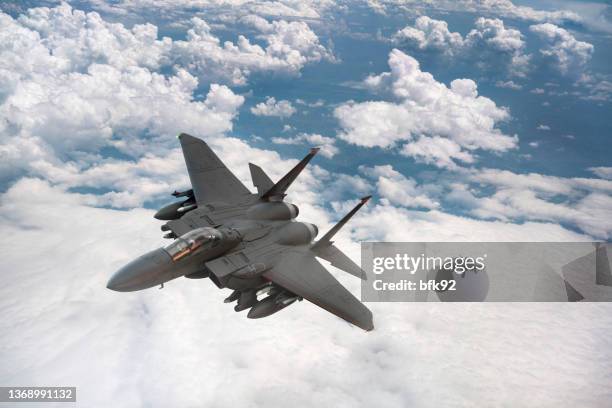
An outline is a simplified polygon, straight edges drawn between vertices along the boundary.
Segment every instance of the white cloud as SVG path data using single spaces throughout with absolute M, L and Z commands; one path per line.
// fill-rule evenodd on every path
M 498 190 L 493 196 L 481 199 L 479 207 L 473 211 L 474 215 L 485 218 L 492 218 L 504 220 L 512 220 L 529 219 L 574 225 L 594 237 L 608 239 L 612 236 L 612 222 L 606 221 L 612 218 L 612 200 L 609 195 L 601 194 L 588 194 L 574 205 L 559 204 L 542 199 L 533 191 L 519 190 Z
M 342 127 L 339 137 L 348 142 L 364 147 L 392 147 L 401 142 L 405 142 L 402 152 L 419 157 L 440 167 L 451 167 L 455 158 L 468 163 L 473 161 L 472 151 L 479 149 L 501 152 L 516 148 L 518 137 L 503 134 L 496 126 L 499 122 L 508 120 L 510 116 L 506 109 L 497 106 L 491 99 L 478 95 L 476 82 L 468 79 L 457 79 L 451 82 L 450 88 L 434 79 L 431 74 L 421 71 L 418 61 L 398 50 L 393 50 L 389 56 L 390 72 L 368 77 L 365 81 L 366 86 L 374 90 L 391 92 L 398 102 L 375 101 L 343 104 L 335 109 L 334 114 Z
M 460 56 L 472 61 L 477 60 L 481 66 L 485 67 L 489 65 L 503 65 L 512 75 L 524 76 L 528 68 L 530 55 L 525 54 L 525 43 L 519 30 L 505 27 L 503 21 L 499 19 L 478 18 L 475 23 L 475 27 L 463 38 L 459 32 L 450 32 L 447 23 L 441 20 L 436 20 L 426 16 L 421 16 L 416 19 L 415 27 L 406 27 L 395 34 L 392 38 L 396 43 L 414 45 L 423 50 L 434 50 L 452 56 Z
M 538 125 L 536 129 L 538 130 L 549 131 L 551 129 L 550 126 L 542 124 Z
M 499 19 L 489 19 L 481 17 L 475 21 L 475 28 L 468 33 L 465 40 L 467 46 L 472 50 L 471 55 L 482 53 L 484 50 L 487 55 L 481 55 L 485 64 L 494 64 L 499 63 L 498 58 L 507 67 L 510 74 L 518 76 L 524 76 L 529 67 L 529 63 L 531 56 L 525 53 L 525 43 L 522 38 L 523 36 L 519 30 L 505 27 L 503 21 Z
M 514 81 L 510 80 L 508 81 L 496 81 L 495 86 L 499 88 L 503 88 L 515 90 L 520 90 L 523 88 L 521 84 L 515 83 Z
M 597 238 L 611 239 L 612 235 L 612 181 L 600 179 L 555 177 L 533 173 L 521 174 L 495 169 L 485 169 L 481 170 L 472 170 L 467 177 L 473 182 L 495 187 L 495 192 L 488 196 L 479 197 L 471 213 L 479 217 L 519 221 L 524 219 L 562 223 L 573 225 L 588 234 Z
M 137 13 L 142 13 L 152 8 L 168 11 L 175 13 L 192 14 L 194 9 L 202 10 L 207 14 L 220 14 L 219 18 L 230 18 L 235 19 L 241 16 L 253 14 L 267 16 L 316 19 L 321 18 L 327 11 L 336 7 L 336 2 L 332 0 L 279 0 L 269 1 L 247 0 L 119 0 L 109 5 L 105 0 L 89 0 L 95 7 L 101 10 L 123 14 L 128 10 Z
M 136 24 L 130 30 L 119 23 L 110 23 L 104 20 L 95 12 L 88 13 L 74 9 L 67 3 L 62 3 L 54 8 L 41 7 L 29 9 L 27 13 L 18 18 L 18 25 L 30 30 L 26 35 L 35 41 L 39 35 L 42 45 L 48 50 L 50 59 L 57 59 L 72 71 L 84 71 L 93 63 L 109 64 L 117 68 L 123 68 L 136 65 L 154 69 L 159 67 L 172 44 L 172 40 L 166 36 L 159 40 L 156 26 L 151 24 Z M 24 29 L 14 26 L 5 30 L 10 34 Z M 37 49 L 44 52 L 44 48 Z
M 401 44 L 406 43 L 416 45 L 419 49 L 426 50 L 433 49 L 450 55 L 454 54 L 463 48 L 464 44 L 464 40 L 460 33 L 454 32 L 449 32 L 447 21 L 433 19 L 427 16 L 421 16 L 416 19 L 414 27 L 407 26 L 394 34 L 393 39 L 396 42 Z
M 584 90 L 583 92 L 578 92 L 574 91 L 571 95 L 577 96 L 581 99 L 589 101 L 602 102 L 607 102 L 612 100 L 612 77 L 603 73 L 582 72 L 576 82 L 576 84 L 582 86 Z
M 335 144 L 335 139 L 317 134 L 302 133 L 292 137 L 284 137 L 286 138 L 276 137 L 272 138 L 272 142 L 278 144 L 285 144 L 298 145 L 307 144 L 313 147 L 320 147 L 321 149 L 320 153 L 325 157 L 331 158 L 339 152 L 338 148 Z
M 540 50 L 543 55 L 552 59 L 554 66 L 563 74 L 579 75 L 584 69 L 591 57 L 594 49 L 593 45 L 587 42 L 577 40 L 569 31 L 550 23 L 544 23 L 530 26 L 530 30 L 538 35 L 547 42 L 547 47 Z
M 317 36 L 306 23 L 299 21 L 290 22 L 282 20 L 270 22 L 258 16 L 245 20 L 258 30 L 257 38 L 266 44 L 262 47 L 240 34 L 236 43 L 228 41 L 223 42 L 213 34 L 207 22 L 197 16 L 191 19 L 185 40 L 174 41 L 168 37 L 158 38 L 157 26 L 150 24 L 138 24 L 129 30 L 121 24 L 104 21 L 98 13 L 75 10 L 65 2 L 54 8 L 39 7 L 30 9 L 15 22 L 9 15 L 2 14 L 4 51 L 10 53 L 8 63 L 16 66 L 18 62 L 22 65 L 17 72 L 52 72 L 84 71 L 93 63 L 108 64 L 120 69 L 132 66 L 141 66 L 152 70 L 164 66 L 180 65 L 199 77 L 200 80 L 225 82 L 235 85 L 245 85 L 250 74 L 257 72 L 269 72 L 297 76 L 304 65 L 323 60 L 335 61 L 332 53 L 321 45 Z M 26 59 L 18 50 L 29 47 L 31 53 Z M 8 44 L 20 44 L 20 47 L 9 47 Z M 14 78 L 8 77 L 7 83 Z M 0 76 L 0 85 L 4 82 Z
M 2 164 L 10 168 L 1 172 L 6 174 L 41 160 L 57 163 L 74 156 L 74 150 L 94 153 L 104 146 L 113 146 L 130 155 L 140 155 L 148 141 L 137 137 L 143 131 L 149 131 L 159 141 L 153 149 L 167 145 L 178 129 L 204 136 L 217 136 L 232 128 L 232 120 L 244 99 L 223 86 L 212 85 L 205 101 L 193 101 L 191 95 L 197 84 L 197 80 L 185 71 L 179 71 L 176 76 L 166 78 L 159 74 L 149 72 L 146 68 L 134 67 L 121 71 L 109 65 L 91 65 L 86 74 L 73 72 L 56 76 L 34 76 L 20 80 L 16 85 L 12 94 L 5 99 L 0 107 L 0 115 L 3 119 L 1 144 L 6 158 Z
M 444 138 L 437 136 L 431 137 L 421 136 L 415 142 L 404 144 L 400 152 L 407 156 L 412 157 L 419 161 L 429 164 L 433 164 L 439 167 L 454 169 L 458 166 L 455 161 L 460 161 L 464 163 L 470 164 L 475 162 L 474 156 L 467 151 L 461 149 L 461 145 L 450 139 Z
M 332 53 L 321 45 L 317 36 L 306 23 L 299 21 L 289 22 L 282 20 L 269 23 L 262 18 L 246 20 L 261 32 L 258 37 L 266 43 L 265 48 L 252 42 L 241 34 L 235 44 L 229 41 L 222 42 L 213 34 L 209 25 L 199 17 L 191 18 L 192 26 L 187 32 L 187 40 L 174 41 L 172 49 L 172 58 L 190 70 L 208 78 L 221 79 L 235 85 L 245 85 L 250 74 L 256 72 L 272 72 L 298 76 L 304 65 L 323 60 L 334 60 Z
M 64 3 L 55 8 L 34 8 L 16 20 L 5 14 L 1 14 L 0 37 L 0 89 L 3 96 L 0 100 L 0 176 L 6 182 L 27 174 L 43 177 L 63 187 L 91 187 L 110 191 L 96 197 L 96 204 L 123 207 L 139 206 L 145 201 L 165 196 L 171 188 L 186 184 L 182 161 L 174 137 L 180 131 L 192 133 L 205 138 L 215 146 L 219 137 L 232 129 L 232 122 L 244 100 L 225 86 L 212 84 L 203 100 L 195 100 L 193 94 L 199 81 L 185 70 L 177 67 L 174 75 L 166 76 L 152 71 L 165 63 L 163 55 L 169 43 L 167 39 L 157 40 L 156 27 L 149 24 L 139 25 L 127 30 L 122 24 L 105 22 L 98 14 L 78 11 Z M 100 152 L 105 148 L 114 148 L 134 159 L 126 160 L 104 158 Z
M 539 10 L 528 6 L 516 5 L 510 0 L 369 0 L 368 3 L 375 11 L 382 12 L 395 8 L 399 8 L 407 12 L 412 13 L 416 10 L 420 12 L 433 9 L 445 12 L 453 11 L 479 13 L 480 14 L 486 13 L 491 15 L 537 22 L 549 21 L 561 23 L 566 22 L 582 22 L 582 18 L 575 12 L 567 10 Z
M 529 145 L 531 147 L 535 148 L 539 147 L 539 145 L 540 143 L 536 141 L 532 141 L 534 142 L 530 142 Z
M 389 165 L 370 167 L 360 165 L 359 171 L 370 178 L 376 179 L 377 193 L 379 199 L 383 199 L 393 205 L 408 208 L 420 208 L 433 209 L 438 208 L 440 204 L 428 196 L 426 191 L 422 186 L 418 186 L 415 180 L 411 178 L 407 178 L 395 170 Z
M 282 100 L 276 101 L 275 97 L 268 97 L 265 102 L 260 103 L 256 105 L 250 109 L 251 113 L 257 116 L 274 116 L 282 118 L 286 118 L 292 116 L 296 111 L 290 101 L 286 100 Z
M 3 181 L 15 180 L 22 174 L 40 176 L 63 188 L 88 187 L 108 191 L 92 197 L 92 204 L 128 208 L 139 206 L 144 202 L 165 197 L 168 192 L 187 184 L 184 166 L 174 135 L 182 131 L 205 138 L 246 184 L 251 185 L 247 168 L 241 169 L 246 154 L 264 165 L 268 163 L 273 175 L 283 162 L 276 153 L 252 148 L 242 141 L 224 136 L 232 127 L 232 122 L 244 100 L 225 86 L 212 84 L 203 101 L 192 97 L 199 81 L 184 69 L 177 67 L 174 75 L 166 76 L 152 71 L 168 63 L 176 44 L 165 38 L 158 40 L 155 26 L 148 24 L 125 28 L 122 24 L 105 22 L 97 13 L 83 13 L 63 3 L 55 8 L 34 8 L 17 20 L 1 13 L 0 38 L 7 39 L 0 44 L 0 119 L 0 171 Z M 265 22 L 270 55 L 285 55 L 288 61 L 297 61 L 313 39 L 305 23 Z M 106 148 L 114 148 L 131 158 L 113 159 L 100 152 Z M 305 172 L 303 183 L 314 182 Z
M 308 102 L 302 99 L 299 98 L 294 101 L 298 104 L 306 106 L 313 108 L 317 108 L 322 107 L 326 104 L 325 103 L 322 99 L 318 99 L 314 102 Z
M 417 211 L 384 204 L 374 206 L 368 214 L 355 221 L 355 237 L 360 240 L 371 240 L 373 235 L 375 240 L 394 242 L 403 241 L 425 242 L 480 241 L 486 242 L 507 241 L 520 241 L 527 242 L 540 241 L 544 242 L 569 241 L 581 241 L 589 239 L 584 235 L 570 231 L 554 223 L 526 222 L 521 224 L 502 221 L 486 221 L 449 214 L 438 210 L 425 211 Z
M 68 194 L 39 181 L 23 180 L 1 197 L 0 234 L 11 237 L 0 249 L 0 269 L 16 272 L 0 289 L 0 309 L 3 314 L 3 363 L 0 367 L 1 383 L 71 384 L 77 387 L 81 405 L 127 407 L 138 405 L 190 406 L 197 405 L 231 406 L 246 401 L 253 407 L 300 405 L 306 400 L 321 406 L 388 407 L 409 403 L 426 406 L 435 392 L 443 400 L 472 403 L 527 405 L 534 401 L 523 391 L 538 387 L 540 397 L 556 405 L 597 405 L 604 397 L 610 371 L 609 356 L 594 351 L 612 349 L 611 341 L 592 326 L 610 324 L 608 304 L 563 305 L 525 304 L 510 308 L 487 304 L 453 305 L 451 314 L 447 305 L 370 303 L 377 329 L 366 334 L 306 302 L 297 303 L 269 318 L 252 321 L 222 302 L 228 292 L 219 290 L 207 280 L 176 279 L 163 288 L 121 295 L 105 289 L 106 280 L 116 269 L 139 254 L 163 244 L 151 210 L 120 211 L 88 207 L 86 195 Z M 434 212 L 426 214 L 387 206 L 369 206 L 350 224 L 355 236 L 366 236 L 369 230 L 386 237 L 420 241 L 469 238 L 486 240 L 581 239 L 579 235 L 550 224 L 529 223 L 518 225 L 470 220 Z M 342 273 L 338 278 L 357 294 L 359 281 Z M 501 378 L 493 373 L 507 370 L 517 359 L 526 363 Z M 519 392 L 508 395 L 497 392 L 511 381 Z M 418 355 L 437 355 L 435 362 L 419 360 Z M 317 343 L 303 342 L 296 349 L 296 340 L 317 338 Z M 218 392 L 229 384 L 236 390 L 231 393 Z M 268 381 L 252 380 L 260 377 L 264 366 Z M 575 388 L 594 390 L 587 394 L 575 393 Z M 344 233 L 337 245 L 347 248 Z M 504 332 L 504 342 L 497 341 L 500 333 Z M 57 361 L 62 361 L 62 370 L 57 370 Z M 478 348 L 461 346 L 478 343 Z
M 530 93 L 537 94 L 544 94 L 545 92 L 545 90 L 541 88 L 535 88 L 531 90 Z
M 601 166 L 599 167 L 590 167 L 589 170 L 593 172 L 596 175 L 601 178 L 612 180 L 612 167 L 609 167 Z

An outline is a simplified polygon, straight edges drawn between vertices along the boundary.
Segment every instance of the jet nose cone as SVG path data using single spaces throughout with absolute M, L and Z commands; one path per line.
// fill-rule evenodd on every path
M 124 292 L 140 290 L 151 287 L 163 282 L 171 260 L 165 251 L 158 249 L 147 254 L 127 264 L 116 272 L 107 283 L 107 288 L 115 291 Z

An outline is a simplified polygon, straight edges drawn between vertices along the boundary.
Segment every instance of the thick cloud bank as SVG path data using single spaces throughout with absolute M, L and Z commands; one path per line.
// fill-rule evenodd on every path
M 56 384 L 77 386 L 80 406 L 242 406 L 261 407 L 311 404 L 323 406 L 369 407 L 486 405 L 539 406 L 597 406 L 611 398 L 609 388 L 612 321 L 608 304 L 369 304 L 375 315 L 376 330 L 367 334 L 306 302 L 298 303 L 269 318 L 252 321 L 222 302 L 227 293 L 216 289 L 208 280 L 197 281 L 182 279 L 166 284 L 164 290 L 153 289 L 136 293 L 115 293 L 104 288 L 110 274 L 135 255 L 161 244 L 160 233 L 150 210 L 121 211 L 88 207 L 88 196 L 64 193 L 40 181 L 25 179 L 2 196 L 0 234 L 10 238 L 0 249 L 1 266 L 7 279 L 0 289 L 0 309 L 3 313 L 0 379 L 3 385 Z M 428 228 L 421 222 L 413 229 L 419 240 L 432 239 L 440 228 Z M 359 282 L 345 274 L 338 277 L 355 292 Z M 394 218 L 388 211 L 381 210 L 379 215 Z

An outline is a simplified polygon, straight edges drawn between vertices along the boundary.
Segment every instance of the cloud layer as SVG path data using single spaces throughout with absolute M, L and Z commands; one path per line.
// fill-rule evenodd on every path
M 14 274 L 0 289 L 0 309 L 8 318 L 2 320 L 1 381 L 6 384 L 68 384 L 77 386 L 81 405 L 128 407 L 139 405 L 189 406 L 198 405 L 223 406 L 248 404 L 253 407 L 290 404 L 300 405 L 306 400 L 323 406 L 390 407 L 409 404 L 428 406 L 436 394 L 436 406 L 454 406 L 476 402 L 491 405 L 596 405 L 610 397 L 608 390 L 611 324 L 609 305 L 517 304 L 511 306 L 499 304 L 368 304 L 375 314 L 376 330 L 366 334 L 306 302 L 300 302 L 267 319 L 250 320 L 221 301 L 228 294 L 215 288 L 209 281 L 181 279 L 168 283 L 162 291 L 155 288 L 136 293 L 114 293 L 103 288 L 109 275 L 134 256 L 161 244 L 160 233 L 149 210 L 119 211 L 89 207 L 87 196 L 65 193 L 41 181 L 23 180 L 2 196 L 0 233 L 11 238 L 0 249 L 3 269 Z M 439 228 L 453 218 L 439 213 L 422 220 L 407 212 L 383 206 L 358 219 L 353 227 L 357 235 L 402 221 L 387 238 L 413 236 L 419 241 L 452 237 L 452 231 L 477 238 L 524 239 L 529 235 L 546 239 L 552 237 L 533 225 L 503 227 L 493 222 L 486 231 L 465 218 L 453 221 L 456 230 Z M 358 281 L 344 273 L 337 277 L 354 291 Z M 509 382 L 515 390 L 538 389 L 537 398 L 524 392 L 507 393 Z M 344 237 L 337 244 L 345 249 Z M 560 228 L 550 225 L 551 233 Z

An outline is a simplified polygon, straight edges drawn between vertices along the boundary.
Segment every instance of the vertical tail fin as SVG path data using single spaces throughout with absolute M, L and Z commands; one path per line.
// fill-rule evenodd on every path
M 330 245 L 334 242 L 330 240 L 354 215 L 371 197 L 371 195 L 361 198 L 360 204 L 358 204 L 333 227 L 318 241 L 313 245 L 313 249 L 319 248 Z
M 335 246 L 331 240 L 333 237 L 349 220 L 372 196 L 367 196 L 362 198 L 359 204 L 358 204 L 318 241 L 313 244 L 310 249 L 316 256 L 329 261 L 331 265 L 363 280 L 367 279 L 364 271 L 339 249 Z
M 262 168 L 252 163 L 249 163 L 249 167 L 252 179 L 254 185 L 257 189 L 260 197 L 273 187 L 275 185 L 272 181 L 267 175 Z
M 262 199 L 268 200 L 276 198 L 276 199 L 280 198 L 282 200 L 286 194 L 285 193 L 288 188 L 293 182 L 310 161 L 317 153 L 321 149 L 317 148 L 312 148 L 307 156 L 303 159 L 291 170 L 275 184 L 264 193 L 260 195 Z

